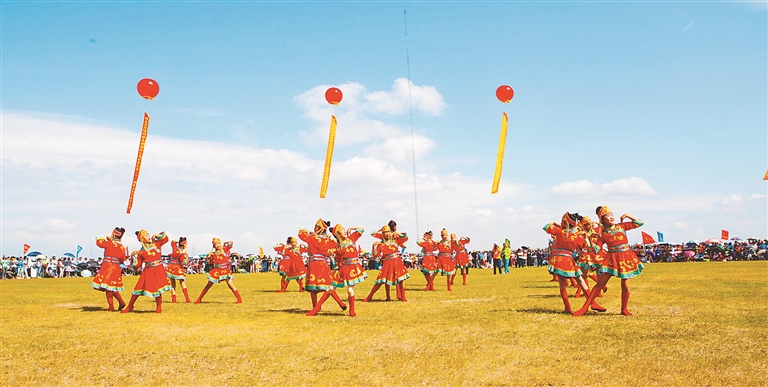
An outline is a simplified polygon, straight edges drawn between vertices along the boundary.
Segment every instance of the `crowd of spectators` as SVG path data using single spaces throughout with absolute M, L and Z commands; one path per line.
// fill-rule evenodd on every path
M 643 263 L 704 261 L 765 260 L 768 247 L 768 240 L 750 239 L 745 241 L 739 240 L 724 241 L 712 240 L 704 242 L 692 241 L 680 244 L 658 243 L 651 245 L 634 244 L 633 249 Z M 58 278 L 82 276 L 90 276 L 96 273 L 101 265 L 102 258 L 39 256 L 7 257 L 3 254 L 0 264 L 2 279 L 43 278 Z M 532 248 L 522 247 L 505 249 L 500 261 L 499 273 L 509 273 L 510 267 L 521 268 L 546 266 L 549 255 L 549 248 Z M 230 260 L 235 273 L 245 273 L 272 272 L 277 270 L 279 258 L 268 255 L 262 256 L 250 254 L 244 256 L 234 253 Z M 495 269 L 491 250 L 469 252 L 472 267 L 478 269 Z M 189 258 L 188 274 L 205 273 L 210 269 L 203 256 Z M 405 265 L 410 269 L 421 269 L 422 254 L 412 254 L 405 252 L 403 256 Z M 381 264 L 379 259 L 363 252 L 360 257 L 364 267 L 370 270 L 380 269 Z M 131 260 L 126 260 L 121 266 L 125 276 L 135 275 L 139 272 L 131 264 Z M 168 258 L 164 257 L 167 264 Z

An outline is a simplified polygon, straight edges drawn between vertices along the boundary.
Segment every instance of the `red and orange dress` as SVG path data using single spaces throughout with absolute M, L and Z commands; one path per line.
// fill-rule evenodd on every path
M 360 263 L 359 252 L 355 242 L 363 235 L 364 228 L 349 228 L 347 231 L 347 239 L 337 245 L 335 256 L 339 270 L 336 272 L 332 282 L 335 287 L 340 288 L 353 286 L 364 281 L 368 276 Z
M 456 271 L 454 262 L 452 258 L 452 252 L 453 250 L 451 245 L 450 240 L 442 240 L 435 245 L 438 251 L 438 271 L 443 274 L 447 276 L 455 275 Z
M 153 242 L 142 246 L 135 257 L 136 261 L 136 266 L 140 266 L 143 262 L 144 266 L 137 283 L 131 293 L 135 296 L 146 296 L 155 298 L 172 289 L 169 279 L 163 266 L 161 247 L 168 242 L 168 237 L 164 232 L 153 236 Z
M 640 274 L 645 267 L 640 260 L 630 248 L 626 234 L 626 231 L 640 227 L 644 224 L 640 221 L 633 221 L 619 223 L 607 228 L 603 227 L 598 238 L 596 245 L 601 246 L 606 244 L 606 254 L 602 264 L 598 270 L 598 274 L 607 273 L 625 280 L 636 276 Z
M 581 276 L 582 272 L 574 260 L 574 255 L 580 253 L 588 247 L 583 233 L 574 229 L 564 229 L 558 224 L 553 222 L 544 226 L 544 231 L 553 236 L 553 241 L 550 254 L 549 263 L 549 271 L 551 274 L 569 278 L 575 278 Z
M 287 281 L 294 280 L 303 280 L 306 276 L 307 270 L 301 254 L 309 252 L 307 245 L 301 244 L 295 249 L 288 245 L 284 251 L 284 256 L 288 258 L 289 262 L 287 265 L 286 279 Z
M 457 241 L 451 243 L 453 252 L 455 253 L 454 257 L 455 261 L 454 260 L 455 267 L 460 268 L 469 268 L 470 264 L 469 256 L 466 250 L 466 244 L 470 243 L 470 238 L 466 237 L 462 237 Z
M 290 258 L 285 255 L 286 245 L 281 243 L 274 246 L 273 248 L 280 257 L 278 264 L 278 274 L 282 276 L 287 276 L 290 266 Z
M 422 259 L 422 265 L 421 272 L 425 275 L 435 275 L 438 271 L 437 259 L 435 253 L 437 242 L 430 240 L 423 239 L 417 243 L 422 249 L 423 258 Z
M 186 267 L 188 264 L 188 254 L 186 249 L 180 248 L 177 241 L 173 240 L 171 241 L 172 251 L 169 262 L 165 269 L 168 277 L 177 280 L 186 280 Z
M 332 274 L 327 259 L 330 255 L 330 250 L 336 248 L 336 243 L 327 235 L 310 232 L 305 229 L 301 229 L 298 235 L 299 239 L 307 243 L 310 256 L 307 269 L 307 279 L 305 285 L 305 290 L 312 292 L 322 292 L 334 289 L 332 282 Z
M 380 272 L 375 281 L 375 284 L 384 284 L 392 286 L 396 286 L 400 280 L 401 272 L 397 260 L 400 255 L 400 246 L 393 240 L 391 241 L 382 241 L 377 244 L 375 254 L 381 257 L 381 267 Z
M 205 257 L 213 266 L 207 274 L 207 278 L 209 282 L 216 284 L 223 281 L 235 278 L 231 268 L 230 256 L 230 252 L 233 246 L 232 241 L 227 241 L 222 244 L 222 250 L 213 250 Z
M 97 237 L 96 242 L 97 246 L 104 249 L 104 258 L 101 266 L 98 272 L 92 281 L 91 285 L 95 290 L 119 292 L 125 290 L 122 278 L 122 272 L 120 264 L 126 260 L 129 254 L 127 249 L 120 241 L 116 241 L 108 237 Z

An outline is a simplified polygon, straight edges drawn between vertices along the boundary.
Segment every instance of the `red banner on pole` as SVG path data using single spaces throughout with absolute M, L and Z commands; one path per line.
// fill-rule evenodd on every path
M 138 153 L 137 157 L 132 185 L 129 198 L 127 210 L 127 214 L 130 214 L 132 208 L 135 190 L 140 170 L 145 144 L 146 139 L 148 131 L 149 117 L 145 111 L 144 117 Z
M 641 232 L 642 236 L 643 244 L 653 244 L 656 242 L 652 236 L 644 232 Z
M 726 230 L 722 230 L 721 233 L 721 239 L 724 240 L 728 240 L 729 238 L 729 232 Z
M 23 247 L 23 255 L 26 255 L 29 250 L 31 246 L 27 244 L 24 244 Z

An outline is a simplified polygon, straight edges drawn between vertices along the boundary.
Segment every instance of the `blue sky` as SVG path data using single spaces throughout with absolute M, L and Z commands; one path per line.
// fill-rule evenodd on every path
M 470 249 L 484 249 L 506 237 L 519 245 L 544 245 L 547 238 L 541 227 L 570 210 L 593 216 L 595 207 L 604 204 L 644 219 L 646 232 L 662 231 L 672 242 L 717 237 L 721 228 L 741 237 L 767 237 L 766 182 L 761 180 L 768 164 L 767 22 L 765 3 L 699 2 L 362 3 L 158 2 L 7 2 L 2 2 L 2 152 L 3 183 L 2 248 L 4 254 L 16 254 L 24 242 L 50 254 L 62 254 L 119 225 L 190 236 L 204 253 L 212 235 L 233 240 L 244 253 L 274 245 L 321 216 L 348 226 L 361 225 L 372 231 L 393 217 L 416 239 L 403 8 L 407 9 L 420 232 L 445 228 L 473 239 Z M 151 116 L 150 133 L 132 215 L 124 214 L 143 111 Z M 339 117 L 339 132 L 327 200 L 317 199 L 330 114 Z M 500 194 L 489 194 L 502 112 L 510 114 L 510 128 Z M 141 100 L 134 87 L 144 77 L 154 78 L 162 88 L 156 101 Z M 338 107 L 327 106 L 321 94 L 329 86 L 341 87 L 346 97 Z M 507 106 L 495 99 L 494 90 L 503 83 L 515 88 L 515 99 Z

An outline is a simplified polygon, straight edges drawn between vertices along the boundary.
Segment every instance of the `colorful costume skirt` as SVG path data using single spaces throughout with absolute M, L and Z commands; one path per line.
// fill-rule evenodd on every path
M 291 262 L 290 263 L 290 258 L 284 258 L 279 261 L 278 266 L 278 273 L 282 276 L 287 276 L 287 274 L 290 268 Z
M 600 265 L 596 261 L 597 254 L 591 251 L 586 253 L 581 254 L 577 262 L 578 267 L 584 272 L 587 272 L 591 270 L 595 270 L 599 269 Z
M 579 277 L 582 273 L 581 269 L 577 266 L 575 261 L 571 256 L 561 255 L 556 254 L 552 256 L 549 260 L 549 273 L 554 274 L 564 277 L 572 278 Z
M 326 291 L 334 289 L 331 270 L 325 260 L 315 260 L 311 259 L 308 266 L 307 279 L 305 283 L 305 291 Z
M 359 263 L 353 264 L 343 264 L 339 270 L 334 273 L 332 284 L 337 288 L 350 287 L 363 282 L 368 276 L 367 274 Z
M 460 268 L 466 268 L 470 266 L 470 264 L 469 255 L 465 252 L 458 252 L 455 257 L 455 267 Z
M 405 266 L 402 257 L 398 257 L 394 259 L 396 262 L 397 283 L 402 282 L 410 278 L 410 275 L 407 268 Z
M 380 272 L 375 281 L 375 284 L 382 284 L 382 283 L 393 286 L 397 285 L 398 281 L 398 269 L 397 260 L 393 258 L 382 261 Z
M 234 277 L 233 273 L 230 267 L 213 267 L 207 274 L 207 278 L 209 282 L 216 283 L 225 281 L 229 279 L 233 279 Z
M 602 265 L 598 271 L 599 274 L 606 273 L 624 279 L 628 279 L 636 276 L 640 274 L 644 268 L 644 266 L 634 252 L 630 251 L 616 252 L 607 252 L 607 253 Z
M 456 272 L 454 263 L 450 256 L 438 256 L 438 272 L 439 272 L 445 275 L 454 275 Z
M 423 256 L 422 263 L 422 267 L 421 272 L 428 275 L 435 275 L 438 271 L 437 258 L 433 255 L 429 254 Z
M 172 289 L 170 283 L 163 266 L 161 265 L 150 267 L 145 267 L 140 276 L 137 283 L 132 292 L 133 295 L 153 297 L 158 297 L 163 293 Z
M 167 265 L 165 270 L 167 274 L 168 278 L 179 280 L 186 280 L 186 269 L 181 265 L 177 263 L 171 263 Z
M 103 262 L 99 271 L 94 278 L 91 285 L 95 290 L 104 291 L 111 291 L 120 292 L 125 289 L 123 284 L 121 268 L 119 264 L 108 262 Z
M 304 264 L 303 260 L 299 257 L 290 258 L 290 262 L 286 274 L 286 280 L 298 280 L 306 278 L 307 269 Z

